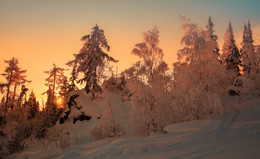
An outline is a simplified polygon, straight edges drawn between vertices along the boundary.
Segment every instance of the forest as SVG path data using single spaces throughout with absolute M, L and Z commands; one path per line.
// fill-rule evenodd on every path
M 83 93 L 89 97 L 90 101 L 96 101 L 104 98 L 106 91 L 119 94 L 122 101 L 130 105 L 129 119 L 134 125 L 134 135 L 148 136 L 155 132 L 163 132 L 163 128 L 169 124 L 197 120 L 208 119 L 219 117 L 232 110 L 226 108 L 223 103 L 223 98 L 230 96 L 236 96 L 240 98 L 248 95 L 260 97 L 260 45 L 254 44 L 253 33 L 249 19 L 244 23 L 241 47 L 239 48 L 236 43 L 231 22 L 228 23 L 224 38 L 224 42 L 221 50 L 218 44 L 218 37 L 215 33 L 213 21 L 210 16 L 204 28 L 188 19 L 180 16 L 182 26 L 183 36 L 180 41 L 183 47 L 177 53 L 177 62 L 172 63 L 173 69 L 170 69 L 169 64 L 164 61 L 164 52 L 160 47 L 159 30 L 156 26 L 142 34 L 143 41 L 134 45 L 131 54 L 135 55 L 141 59 L 119 74 L 112 69 L 113 63 L 121 63 L 116 58 L 109 55 L 110 47 L 105 36 L 105 32 L 97 24 L 93 27 L 91 33 L 82 37 L 83 46 L 66 64 L 70 69 L 63 68 L 54 64 L 51 69 L 43 72 L 46 76 L 45 83 L 47 90 L 41 93 L 48 95 L 46 101 L 39 101 L 32 90 L 26 88 L 31 81 L 26 75 L 27 70 L 22 69 L 17 58 L 8 59 L 4 61 L 6 68 L 1 74 L 6 80 L 0 82 L 0 91 L 1 95 L 0 110 L 0 156 L 6 157 L 13 153 L 20 152 L 39 140 L 45 140 L 49 142 L 59 142 L 61 148 L 69 145 L 61 140 L 62 133 L 53 129 L 56 125 L 72 121 L 74 123 L 93 118 L 86 112 L 72 116 L 73 111 L 84 109 L 75 101 Z M 106 138 L 120 137 L 126 134 L 121 125 L 113 119 L 114 113 L 110 105 L 105 113 L 99 117 L 101 122 L 91 130 L 90 135 L 95 141 Z M 69 76 L 65 76 L 65 72 L 70 72 Z

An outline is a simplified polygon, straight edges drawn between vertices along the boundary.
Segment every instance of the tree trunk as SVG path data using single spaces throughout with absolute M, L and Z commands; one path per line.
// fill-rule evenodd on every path
M 27 102 L 27 96 L 25 92 L 24 102 L 24 106 Z
M 54 77 L 53 90 L 52 94 L 53 98 L 53 102 L 52 100 L 53 103 L 55 99 L 54 94 L 55 96 L 55 92 L 56 78 L 56 70 L 55 70 L 53 75 Z
M 15 83 L 14 90 L 14 92 L 12 102 L 12 108 L 11 106 L 12 110 L 14 105 L 16 93 L 17 83 Z
M 11 81 L 13 74 L 13 73 L 11 70 L 10 78 L 8 82 L 7 91 L 6 99 L 5 108 L 5 113 L 7 111 L 8 103 L 9 95 L 10 91 Z

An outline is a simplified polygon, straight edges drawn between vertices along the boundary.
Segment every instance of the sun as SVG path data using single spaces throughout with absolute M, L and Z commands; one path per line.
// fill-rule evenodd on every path
M 57 104 L 61 104 L 62 103 L 62 99 L 60 98 L 57 99 Z

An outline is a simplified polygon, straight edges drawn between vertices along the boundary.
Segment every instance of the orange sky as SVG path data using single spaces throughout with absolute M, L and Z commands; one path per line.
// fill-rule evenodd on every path
M 180 42 L 182 34 L 180 30 L 180 22 L 178 16 L 182 15 L 190 18 L 204 27 L 207 21 L 208 16 L 212 16 L 215 27 L 216 33 L 219 37 L 220 44 L 228 22 L 231 19 L 234 28 L 234 32 L 241 32 L 243 23 L 249 17 L 253 25 L 260 23 L 259 8 L 259 2 L 252 0 L 252 4 L 237 0 L 227 2 L 214 0 L 206 2 L 202 0 L 194 1 L 188 0 L 184 2 L 176 0 L 145 0 L 141 1 L 135 0 L 121 1 L 117 0 L 111 1 L 75 1 L 67 0 L 45 1 L 33 0 L 21 1 L 17 0 L 9 1 L 0 0 L 0 18 L 1 22 L 0 31 L 0 71 L 1 74 L 6 66 L 3 61 L 14 57 L 18 58 L 21 67 L 28 70 L 27 75 L 32 82 L 28 87 L 34 90 L 40 102 L 42 97 L 41 94 L 46 89 L 44 85 L 46 76 L 43 71 L 50 70 L 53 63 L 60 67 L 66 67 L 64 64 L 73 58 L 72 54 L 78 52 L 82 45 L 80 39 L 82 36 L 90 33 L 93 26 L 97 23 L 105 31 L 105 35 L 111 48 L 109 55 L 119 60 L 118 67 L 119 71 L 124 70 L 139 59 L 130 53 L 135 44 L 142 41 L 141 33 L 150 29 L 155 25 L 159 28 L 160 34 L 160 46 L 163 50 L 165 54 L 164 59 L 170 66 L 176 59 L 176 52 L 181 47 Z M 5 81 L 1 76 L 0 83 Z M 228 6 L 232 4 L 232 7 Z

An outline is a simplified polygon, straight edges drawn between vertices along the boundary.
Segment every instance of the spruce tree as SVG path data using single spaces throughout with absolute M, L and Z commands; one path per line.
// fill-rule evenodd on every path
M 36 99 L 35 95 L 33 91 L 31 91 L 30 96 L 28 100 L 27 105 L 29 108 L 29 112 L 28 116 L 29 114 L 28 118 L 30 119 L 35 117 L 36 113 L 40 112 L 39 111 L 39 104 Z
M 254 42 L 252 36 L 252 32 L 251 28 L 250 21 L 248 21 L 247 26 L 244 22 L 243 31 L 243 39 L 241 43 L 241 47 L 242 47 L 240 51 L 241 53 L 241 58 L 243 69 L 243 75 L 248 77 L 250 73 L 256 66 L 256 61 L 255 48 L 253 42 Z
M 241 65 L 240 54 L 238 49 L 235 43 L 234 34 L 233 36 L 233 31 L 232 27 L 231 22 L 229 22 L 227 31 L 226 32 L 224 36 L 224 42 L 222 50 L 223 52 L 221 56 L 224 67 L 229 70 L 233 70 L 236 74 L 236 76 L 239 76 L 240 74 L 239 66 Z
M 103 30 L 99 29 L 98 24 L 91 29 L 93 30 L 91 34 L 83 36 L 81 40 L 82 41 L 84 42 L 83 46 L 80 50 L 79 53 L 74 55 L 75 59 L 71 61 L 70 61 L 66 64 L 72 67 L 73 67 L 73 75 L 72 79 L 75 80 L 79 73 L 83 73 L 84 77 L 78 80 L 79 83 L 85 83 L 85 88 L 84 88 L 87 94 L 90 93 L 92 94 L 92 99 L 94 99 L 95 98 L 97 93 L 101 93 L 102 91 L 99 85 L 99 82 L 100 78 L 98 75 L 98 70 L 102 70 L 105 66 L 105 59 L 109 62 L 117 62 L 117 60 L 116 60 L 103 51 L 103 49 L 107 50 L 108 51 L 110 50 L 110 46 L 109 46 L 105 37 L 104 32 Z
M 206 38 L 205 38 L 208 43 L 210 43 L 210 46 L 214 47 L 212 49 L 212 51 L 213 55 L 217 57 L 218 59 L 220 55 L 219 52 L 219 47 L 217 41 L 218 38 L 217 35 L 214 34 L 215 31 L 213 30 L 214 24 L 212 21 L 211 17 L 209 16 L 208 22 L 206 26 L 207 30 L 206 28 Z
M 75 60 L 73 60 L 68 63 L 66 64 L 72 67 L 71 75 L 68 81 L 69 85 L 68 88 L 69 86 L 69 92 L 71 92 L 78 89 L 76 84 L 78 73 L 76 69 L 77 69 L 77 61 Z

